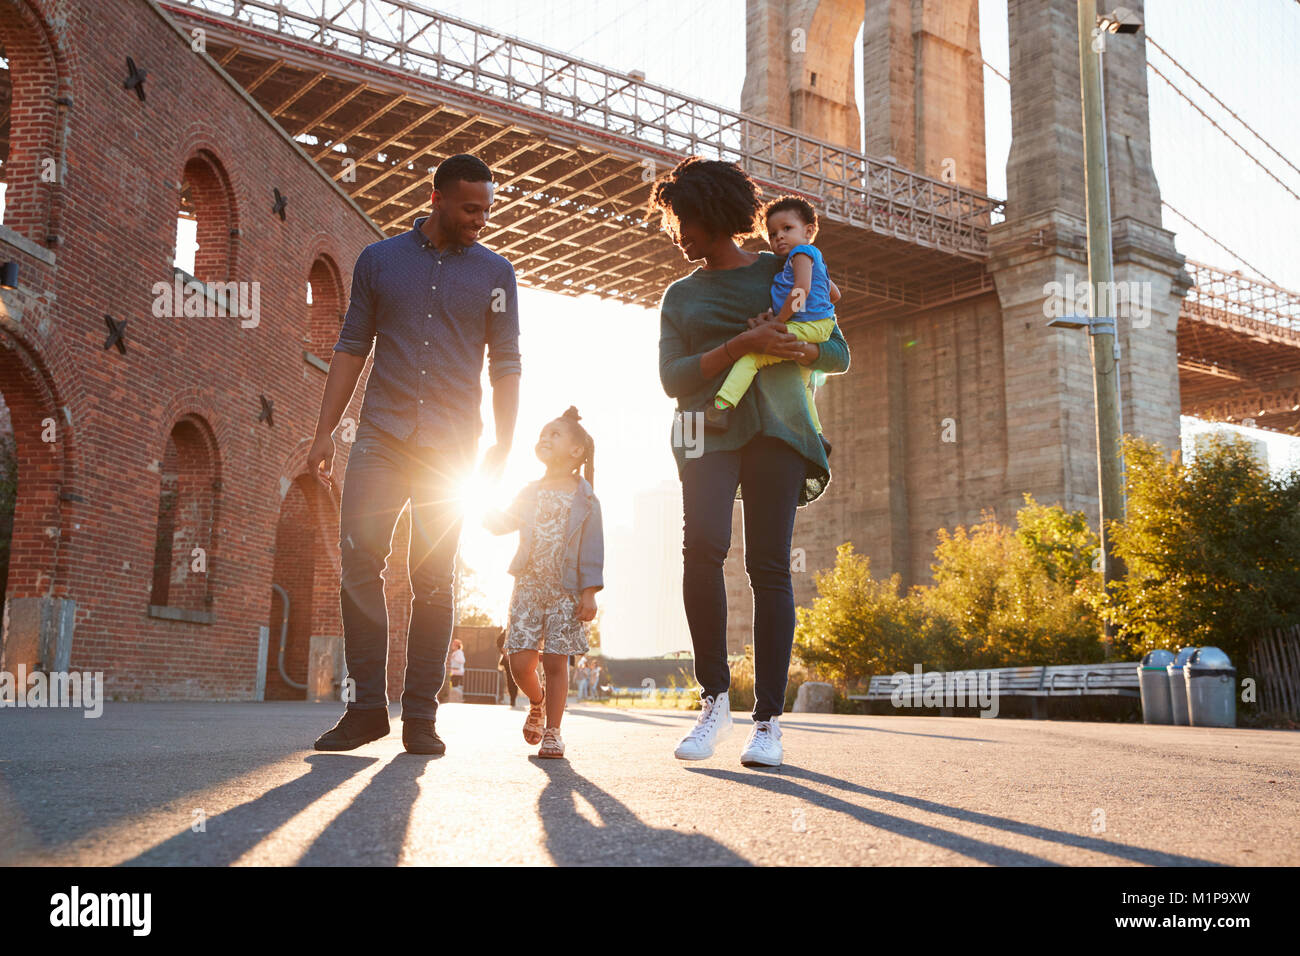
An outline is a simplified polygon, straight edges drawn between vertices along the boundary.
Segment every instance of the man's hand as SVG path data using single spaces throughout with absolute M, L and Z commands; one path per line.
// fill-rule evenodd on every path
M 335 444 L 331 435 L 325 435 L 316 438 L 308 454 L 307 463 L 308 470 L 326 490 L 333 491 L 333 465 L 335 453 Z
M 507 457 L 510 451 L 510 447 L 498 443 L 489 448 L 479 468 L 479 473 L 482 478 L 492 483 L 499 481 L 502 475 Z
M 588 622 L 594 619 L 597 612 L 597 608 L 594 588 L 583 589 L 580 605 L 577 611 L 577 618 L 581 621 Z
M 752 329 L 761 324 L 768 323 L 776 323 L 776 314 L 770 309 L 757 316 L 752 317 L 747 320 L 748 327 Z

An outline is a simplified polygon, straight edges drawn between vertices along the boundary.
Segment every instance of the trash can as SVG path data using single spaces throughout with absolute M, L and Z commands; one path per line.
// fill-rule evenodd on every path
M 1215 647 L 1207 646 L 1198 649 L 1183 666 L 1187 688 L 1189 718 L 1191 726 L 1214 727 L 1234 727 L 1236 714 L 1236 672 L 1227 654 Z
M 1175 654 L 1169 650 L 1157 649 L 1146 654 L 1138 666 L 1138 671 L 1143 719 L 1144 723 L 1153 724 L 1170 724 L 1174 722 L 1171 707 L 1170 684 L 1167 666 L 1175 660 Z
M 1184 666 L 1196 651 L 1196 647 L 1184 647 L 1179 650 L 1172 663 L 1167 665 L 1167 678 L 1170 692 L 1172 723 L 1179 725 L 1189 725 L 1189 721 Z

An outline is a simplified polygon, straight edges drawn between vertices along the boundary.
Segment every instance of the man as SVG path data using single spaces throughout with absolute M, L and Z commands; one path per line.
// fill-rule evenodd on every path
M 489 217 L 494 191 L 490 169 L 474 156 L 460 154 L 443 161 L 434 176 L 430 215 L 416 219 L 409 232 L 366 246 L 355 264 L 350 305 L 334 350 L 308 466 L 326 488 L 333 487 L 334 430 L 349 402 L 373 344 L 374 360 L 345 477 L 340 510 L 341 604 L 347 669 L 352 686 L 344 716 L 314 743 L 318 750 L 351 750 L 388 734 L 387 662 L 388 622 L 381 577 L 395 524 L 408 499 L 412 508 L 408 568 L 413 592 L 402 698 L 403 745 L 410 753 L 441 754 L 446 749 L 435 730 L 437 695 L 443 683 L 454 616 L 454 568 L 462 518 L 458 492 L 474 465 L 482 423 L 479 413 L 484 349 L 488 352 L 496 440 L 482 468 L 489 481 L 498 478 L 512 443 L 517 413 L 520 364 L 516 279 L 511 263 L 476 242 Z

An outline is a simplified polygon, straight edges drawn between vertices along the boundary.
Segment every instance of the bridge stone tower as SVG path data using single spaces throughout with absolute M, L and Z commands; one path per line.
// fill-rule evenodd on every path
M 855 150 L 865 141 L 865 152 L 876 157 L 890 157 L 904 167 L 982 191 L 986 187 L 983 125 L 983 71 L 979 45 L 978 0 L 761 0 L 748 0 L 746 29 L 748 66 L 740 104 L 744 111 Z M 853 50 L 859 28 L 863 26 L 864 116 L 860 121 L 854 86 Z
M 1062 295 L 1087 284 L 1082 124 L 1075 0 L 1008 0 L 1012 129 L 1006 220 L 992 228 L 986 270 L 993 289 L 889 318 L 841 316 L 854 367 L 818 396 L 822 419 L 835 445 L 835 478 L 823 499 L 797 517 L 794 545 L 808 572 L 794 575 L 797 602 L 808 603 L 815 594 L 811 571 L 833 565 L 836 546 L 846 540 L 870 558 L 876 578 L 899 573 L 903 587 L 928 580 L 937 529 L 976 522 L 985 509 L 1010 522 L 1026 494 L 1098 517 L 1094 406 L 1088 335 L 1045 325 Z M 864 151 L 945 181 L 985 190 L 984 111 L 977 0 L 747 0 L 748 71 L 742 95 L 743 110 L 842 145 L 856 144 L 851 45 L 864 21 Z M 1138 37 L 1109 37 L 1105 79 L 1116 283 L 1137 283 L 1136 313 L 1119 320 L 1123 430 L 1175 448 L 1180 440 L 1176 321 L 1187 282 L 1171 234 L 1161 227 L 1160 198 L 1151 164 L 1144 43 Z M 739 556 L 741 533 L 738 509 L 728 570 L 729 636 L 734 650 L 748 637 L 752 610 Z
M 989 269 L 995 280 L 1003 312 L 1008 488 L 1030 490 L 1040 499 L 1086 510 L 1095 522 L 1098 512 L 1094 411 L 1088 337 L 1083 332 L 1043 328 L 1048 312 L 1064 303 L 1050 301 L 1057 290 L 1087 289 L 1085 191 L 1076 4 L 1073 0 L 1008 0 L 1012 137 L 1007 169 L 1007 220 L 992 230 Z M 1151 163 L 1145 45 L 1139 36 L 1108 37 L 1104 74 L 1115 281 L 1137 291 L 1137 299 L 1117 321 L 1123 430 L 1176 449 L 1179 442 L 1179 390 L 1176 331 L 1180 302 L 1189 284 L 1170 232 L 1162 229 L 1160 195 Z M 1141 17 L 1142 0 L 1128 4 Z

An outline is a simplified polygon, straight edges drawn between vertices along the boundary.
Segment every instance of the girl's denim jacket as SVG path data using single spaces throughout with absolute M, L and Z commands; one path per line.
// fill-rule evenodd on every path
M 603 589 L 603 530 L 600 504 L 589 482 L 579 476 L 579 486 L 574 495 L 569 517 L 560 585 L 563 589 L 578 592 L 590 588 Z M 536 493 L 539 482 L 533 481 L 524 487 L 506 510 L 488 514 L 483 523 L 492 533 L 500 535 L 516 530 L 520 532 L 519 548 L 508 569 L 510 574 L 518 576 L 526 567 L 533 540 L 533 523 L 536 512 Z

